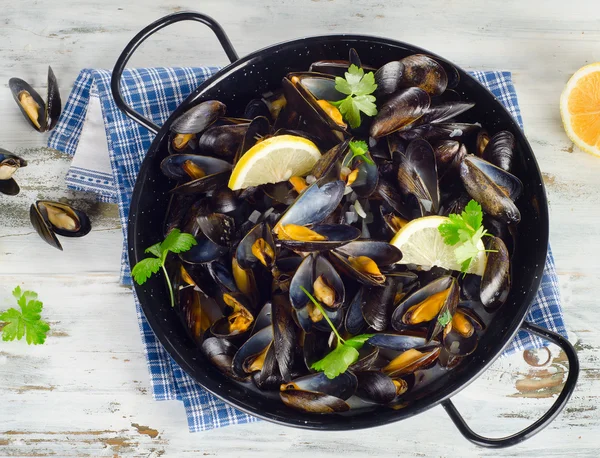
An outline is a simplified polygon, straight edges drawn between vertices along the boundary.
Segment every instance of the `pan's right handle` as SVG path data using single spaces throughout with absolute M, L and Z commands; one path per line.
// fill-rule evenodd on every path
M 521 328 L 538 336 L 546 339 L 559 346 L 567 357 L 569 365 L 568 375 L 562 390 L 549 410 L 535 422 L 519 432 L 507 437 L 499 438 L 489 438 L 475 433 L 467 424 L 450 399 L 443 401 L 442 405 L 463 436 L 471 442 L 482 447 L 499 448 L 512 446 L 528 439 L 542 430 L 561 412 L 575 389 L 579 373 L 579 362 L 576 351 L 567 339 L 556 333 L 528 322 L 523 322 Z
M 118 59 L 113 70 L 111 82 L 111 86 L 112 94 L 118 108 L 122 111 L 129 117 L 153 133 L 158 133 L 160 127 L 155 124 L 131 108 L 123 99 L 120 90 L 122 73 L 127 63 L 135 51 L 145 40 L 158 31 L 167 26 L 182 21 L 194 21 L 202 23 L 208 26 L 214 33 L 218 39 L 223 49 L 231 62 L 235 62 L 239 58 L 228 37 L 218 22 L 206 15 L 194 12 L 180 12 L 168 15 L 154 22 L 143 29 L 130 41 L 121 54 Z

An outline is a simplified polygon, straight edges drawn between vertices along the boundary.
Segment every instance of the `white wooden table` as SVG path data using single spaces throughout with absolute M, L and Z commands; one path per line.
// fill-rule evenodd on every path
M 151 7 L 147 1 L 55 0 L 51 2 L 4 2 L 0 30 L 0 146 L 24 156 L 31 165 L 17 174 L 23 192 L 15 198 L 0 197 L 0 310 L 11 306 L 10 291 L 18 284 L 38 291 L 45 304 L 44 313 L 53 328 L 44 346 L 32 347 L 20 342 L 0 342 L 0 456 L 252 456 L 323 457 L 342 453 L 347 457 L 382 456 L 598 456 L 600 412 L 597 406 L 600 389 L 598 292 L 600 288 L 600 180 L 600 160 L 575 149 L 563 132 L 558 109 L 559 96 L 569 76 L 582 65 L 600 60 L 600 7 L 597 0 L 476 2 L 469 0 L 403 2 L 355 0 L 263 0 L 259 2 L 236 0 L 164 0 Z M 47 137 L 33 132 L 20 116 L 6 84 L 11 76 L 23 77 L 45 93 L 46 66 L 51 63 L 59 80 L 64 101 L 79 70 L 84 67 L 112 67 L 121 49 L 138 30 L 160 16 L 184 9 L 198 9 L 221 22 L 241 55 L 279 41 L 322 33 L 351 32 L 379 35 L 411 42 L 440 54 L 469 69 L 507 69 L 513 72 L 528 136 L 544 174 L 551 209 L 551 238 L 558 268 L 569 335 L 578 348 L 582 367 L 579 386 L 567 408 L 548 429 L 522 445 L 503 451 L 477 449 L 462 438 L 440 407 L 398 424 L 366 431 L 345 433 L 317 433 L 261 423 L 190 434 L 181 403 L 153 401 L 131 293 L 117 283 L 122 239 L 116 206 L 93 203 L 88 196 L 66 191 L 63 180 L 70 159 L 44 147 Z M 480 379 L 456 397 L 457 406 L 479 433 L 507 435 L 534 421 L 552 401 L 560 375 L 528 368 L 520 354 L 498 362 Z M 168 28 L 142 47 L 132 66 L 226 64 L 226 59 L 209 31 L 192 23 Z M 29 224 L 28 207 L 36 198 L 72 198 L 92 215 L 94 230 L 87 238 L 66 241 L 63 254 L 43 243 Z M 557 351 L 554 368 L 563 367 Z

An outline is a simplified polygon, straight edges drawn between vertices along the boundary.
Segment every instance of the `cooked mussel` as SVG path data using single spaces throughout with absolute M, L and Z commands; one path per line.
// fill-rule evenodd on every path
M 172 193 L 184 195 L 197 194 L 215 190 L 227 182 L 231 171 L 232 166 L 228 162 L 215 158 L 197 155 L 181 155 L 176 154 L 166 157 L 161 164 L 161 169 L 166 176 L 184 182 L 171 190 Z
M 228 338 L 237 337 L 249 331 L 254 321 L 254 316 L 251 311 L 252 307 L 247 297 L 241 293 L 237 292 L 222 293 L 222 301 L 225 307 L 225 316 L 213 323 L 210 329 L 213 335 L 217 337 Z
M 397 306 L 391 317 L 391 326 L 398 331 L 402 331 L 406 329 L 426 327 L 428 341 L 438 336 L 451 320 L 459 301 L 459 288 L 457 280 L 451 276 L 443 276 L 438 278 L 412 294 Z
M 370 132 L 371 137 L 375 138 L 379 138 L 400 130 L 407 130 L 427 112 L 431 102 L 428 93 L 422 89 L 416 87 L 412 87 L 396 93 L 381 105 L 378 112 L 371 125 Z
M 318 373 L 305 376 L 295 379 L 288 383 L 282 384 L 280 388 L 280 396 L 282 400 L 287 406 L 303 411 L 314 413 L 322 413 L 341 412 L 349 410 L 349 406 L 344 401 L 354 394 L 356 390 L 358 382 L 355 375 L 347 371 L 332 379 L 327 378 L 324 373 Z
M 331 259 L 340 271 L 354 278 L 363 284 L 375 286 L 380 286 L 384 284 L 386 279 L 385 274 L 381 272 L 381 268 L 392 265 L 400 260 L 402 256 L 400 250 L 386 242 L 371 240 L 358 240 L 342 246 L 330 252 Z
M 448 85 L 448 75 L 440 63 L 428 56 L 421 54 L 415 54 L 404 58 L 400 60 L 403 65 L 402 83 L 404 87 L 418 87 L 424 90 L 430 95 L 435 96 L 442 94 L 446 89 Z
M 242 124 L 233 124 L 215 125 L 208 128 L 200 137 L 198 141 L 198 150 L 203 154 L 209 155 L 222 158 L 229 160 L 233 159 L 243 141 L 250 124 L 244 123 Z
M 31 223 L 43 240 L 62 251 L 62 246 L 58 240 L 56 234 L 68 237 L 82 237 L 88 234 L 91 230 L 91 224 L 87 215 L 82 211 L 76 209 L 65 203 L 49 201 L 38 201 L 30 206 L 30 217 Z
M 225 115 L 226 107 L 223 103 L 215 100 L 209 100 L 200 103 L 191 108 L 174 120 L 169 129 L 178 134 L 198 134 L 203 132 L 217 120 Z
M 390 377 L 395 378 L 401 377 L 415 372 L 415 371 L 424 369 L 435 363 L 440 354 L 442 348 L 438 345 L 432 345 L 418 348 L 412 348 L 402 352 L 388 363 L 382 370 L 382 372 Z
M 500 131 L 490 138 L 482 153 L 482 158 L 506 171 L 510 173 L 514 157 L 515 137 L 510 131 Z
M 54 128 L 60 116 L 62 108 L 60 95 L 57 80 L 50 66 L 48 68 L 47 91 L 47 101 L 45 102 L 39 94 L 26 82 L 19 78 L 11 78 L 9 81 L 9 87 L 22 113 L 33 128 L 40 132 L 44 132 L 49 131 Z
M 468 308 L 459 306 L 453 316 L 450 325 L 444 330 L 443 337 L 443 343 L 445 350 L 453 356 L 465 356 L 470 354 L 476 349 L 478 342 L 478 332 L 484 328 L 484 324 L 481 318 L 472 310 Z
M 311 254 L 304 259 L 295 273 L 291 281 L 289 294 L 291 305 L 296 309 L 301 309 L 305 307 L 311 307 L 312 303 L 309 298 L 303 290 L 304 289 L 310 293 L 325 309 L 334 310 L 340 307 L 345 302 L 345 289 L 343 281 L 331 263 L 323 256 L 316 254 Z
M 234 356 L 238 350 L 234 344 L 227 340 L 214 337 L 210 337 L 203 342 L 201 347 L 202 351 L 214 366 L 218 368 L 224 374 L 236 380 L 242 380 L 232 371 L 232 361 Z
M 481 301 L 487 309 L 494 310 L 500 307 L 506 300 L 510 291 L 511 280 L 510 275 L 510 257 L 507 249 L 502 239 L 495 237 L 489 237 L 487 244 L 488 253 L 485 270 L 481 280 L 480 295 Z
M 522 189 L 522 184 L 519 179 L 505 171 L 473 155 L 468 155 L 462 161 L 459 171 L 462 182 L 466 190 L 472 198 L 479 202 L 486 213 L 506 223 L 518 223 L 521 217 L 520 213 L 513 200 L 517 198 Z
M 13 196 L 19 193 L 20 189 L 13 176 L 18 169 L 27 166 L 27 162 L 23 159 L 6 150 L 0 148 L 0 193 Z
M 397 387 L 393 380 L 388 376 L 378 371 L 365 371 L 355 373 L 358 382 L 357 385 L 356 395 L 361 398 L 380 404 L 387 404 L 393 401 L 397 394 Z
M 439 211 L 440 196 L 436 157 L 434 150 L 430 143 L 422 139 L 417 139 L 410 142 L 405 152 L 407 153 L 398 155 L 398 166 L 397 179 L 399 187 L 404 193 L 412 195 L 417 201 L 423 215 L 431 213 L 435 214 Z
M 276 257 L 276 252 L 277 248 L 273 239 L 270 226 L 266 223 L 259 223 L 250 230 L 240 242 L 236 250 L 236 257 L 237 261 L 242 268 L 253 268 L 258 262 L 268 268 L 273 267 Z
M 361 231 L 355 227 L 345 224 L 318 224 L 310 228 L 293 224 L 281 225 L 278 234 L 278 241 L 284 246 L 295 251 L 304 252 L 330 250 L 351 242 L 357 239 L 361 236 Z

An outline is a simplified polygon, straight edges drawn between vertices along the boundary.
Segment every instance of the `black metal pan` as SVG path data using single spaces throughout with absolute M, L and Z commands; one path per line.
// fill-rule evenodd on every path
M 289 426 L 323 430 L 347 430 L 378 426 L 406 419 L 439 404 L 443 406 L 462 434 L 474 444 L 489 447 L 504 447 L 516 444 L 534 435 L 550 423 L 564 407 L 573 391 L 578 377 L 579 365 L 575 350 L 565 338 L 523 320 L 539 287 L 547 253 L 549 225 L 547 201 L 542 178 L 531 147 L 508 111 L 477 81 L 458 67 L 460 82 L 457 90 L 476 104 L 472 112 L 473 118 L 492 130 L 508 129 L 515 134 L 519 154 L 516 159 L 515 174 L 525 183 L 525 191 L 519 202 L 522 220 L 519 226 L 519 248 L 513 259 L 513 284 L 509 298 L 482 337 L 476 351 L 466 361 L 431 384 L 431 394 L 400 410 L 392 410 L 384 407 L 372 412 L 351 412 L 347 415 L 311 415 L 292 410 L 255 392 L 250 392 L 224 376 L 208 362 L 188 336 L 170 305 L 163 278 L 155 277 L 142 286 L 135 285 L 145 315 L 158 338 L 178 364 L 203 387 L 237 408 L 263 419 Z M 132 266 L 144 257 L 144 249 L 162 239 L 162 225 L 169 198 L 168 191 L 175 185 L 161 174 L 159 164 L 166 154 L 169 128 L 172 121 L 195 104 L 208 99 L 218 99 L 227 105 L 229 116 L 241 115 L 247 101 L 270 89 L 278 87 L 283 77 L 290 71 L 307 69 L 312 62 L 322 59 L 345 59 L 351 46 L 372 65 L 378 66 L 414 53 L 431 53 L 418 47 L 390 39 L 360 35 L 334 35 L 309 37 L 273 45 L 239 58 L 222 28 L 211 18 L 198 13 L 184 12 L 167 16 L 146 27 L 128 44 L 115 65 L 112 80 L 113 95 L 120 109 L 156 135 L 141 167 L 134 191 L 129 214 L 128 241 L 130 262 Z M 477 434 L 468 426 L 451 401 L 451 397 L 471 383 L 490 366 L 519 331 L 526 331 L 542 337 L 560 346 L 568 358 L 569 372 L 565 386 L 550 409 L 536 422 L 516 434 L 502 438 L 488 438 Z M 201 85 L 180 105 L 163 126 L 157 126 L 126 105 L 119 92 L 121 75 L 130 57 L 142 42 L 160 29 L 179 21 L 198 21 L 210 27 L 217 37 L 231 63 Z

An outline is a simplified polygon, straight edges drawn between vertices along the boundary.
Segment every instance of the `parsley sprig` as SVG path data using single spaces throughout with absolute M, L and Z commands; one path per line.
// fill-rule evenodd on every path
M 132 270 L 132 276 L 135 282 L 142 286 L 146 282 L 151 275 L 155 274 L 162 269 L 168 286 L 172 308 L 175 304 L 173 291 L 170 279 L 167 271 L 165 265 L 166 260 L 169 253 L 181 253 L 189 250 L 194 246 L 198 244 L 193 235 L 187 233 L 183 233 L 178 229 L 173 229 L 167 236 L 164 241 L 155 244 L 145 250 L 145 253 L 149 253 L 154 255 L 154 257 L 145 258 L 137 263 Z
M 38 294 L 32 291 L 22 291 L 18 285 L 12 293 L 15 298 L 20 309 L 10 308 L 0 315 L 0 320 L 5 322 L 2 332 L 2 340 L 7 341 L 20 340 L 25 336 L 27 343 L 36 345 L 44 343 L 50 327 L 48 323 L 40 318 L 43 307 L 43 303 L 38 300 Z
M 446 244 L 456 247 L 454 251 L 457 261 L 461 266 L 461 272 L 467 273 L 471 264 L 481 251 L 494 251 L 492 250 L 482 250 L 478 247 L 479 243 L 484 236 L 490 235 L 486 229 L 482 226 L 483 216 L 482 206 L 474 200 L 470 200 L 464 210 L 460 215 L 456 214 L 449 214 L 450 221 L 440 225 L 438 229 Z
M 353 160 L 357 157 L 361 157 L 365 162 L 371 165 L 375 165 L 374 164 L 373 160 L 367 155 L 368 151 L 368 144 L 364 141 L 350 141 L 349 144 L 350 149 L 353 154 L 348 163 L 351 164 Z
M 345 120 L 349 123 L 352 128 L 356 128 L 360 126 L 361 122 L 360 112 L 362 112 L 371 117 L 377 115 L 377 108 L 375 104 L 376 98 L 372 94 L 377 88 L 373 72 L 365 73 L 363 69 L 353 64 L 351 64 L 344 78 L 340 77 L 335 77 L 335 89 L 339 92 L 348 96 L 342 100 L 329 102 L 338 107 Z
M 349 366 L 356 362 L 360 356 L 358 351 L 373 334 L 361 334 L 348 339 L 343 339 L 329 318 L 319 302 L 301 285 L 301 289 L 313 303 L 318 308 L 336 336 L 338 344 L 336 348 L 320 360 L 312 364 L 310 368 L 324 372 L 327 378 L 332 379 L 345 372 Z

